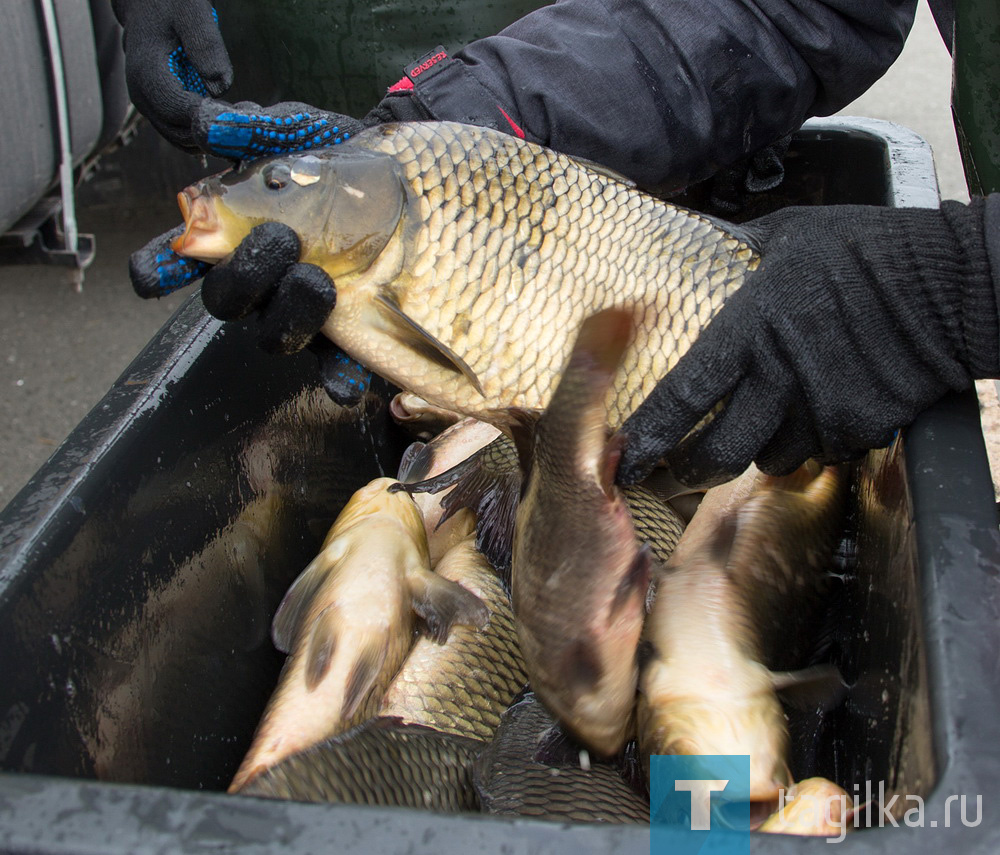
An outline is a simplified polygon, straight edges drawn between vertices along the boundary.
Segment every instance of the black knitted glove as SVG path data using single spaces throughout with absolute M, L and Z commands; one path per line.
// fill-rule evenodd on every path
M 146 298 L 163 296 L 204 276 L 202 297 L 208 312 L 221 320 L 237 320 L 257 310 L 259 323 L 258 344 L 267 352 L 288 354 L 306 347 L 317 357 L 323 385 L 329 396 L 340 405 L 350 406 L 358 402 L 369 386 L 372 374 L 341 351 L 319 331 L 336 302 L 336 290 L 330 277 L 318 266 L 299 263 L 300 242 L 294 231 L 285 225 L 271 222 L 258 225 L 238 247 L 229 260 L 214 267 L 178 256 L 169 246 L 184 228 L 179 227 L 155 239 L 131 255 L 129 267 L 132 283 L 138 295 Z
M 675 476 L 688 485 L 712 485 L 736 476 L 753 461 L 770 474 L 786 474 L 811 456 L 828 463 L 846 460 L 889 443 L 896 432 L 947 391 L 968 388 L 975 378 L 1000 376 L 1000 329 L 995 292 L 984 240 L 983 199 L 968 205 L 944 201 L 940 210 L 846 206 L 786 209 L 745 224 L 745 230 L 761 245 L 762 263 L 701 334 L 691 348 L 622 427 L 627 441 L 617 477 L 625 484 L 639 480 L 664 456 Z M 724 405 L 702 428 L 685 437 L 720 401 Z
M 199 102 L 209 96 L 218 97 L 231 86 L 233 71 L 209 0 L 111 0 L 115 15 L 124 28 L 123 41 L 126 63 L 126 80 L 130 97 L 136 107 L 167 140 L 185 150 L 195 152 L 199 149 L 192 135 L 192 124 Z
M 358 402 L 367 389 L 371 379 L 371 373 L 348 357 L 320 333 L 320 329 L 337 302 L 334 282 L 321 267 L 299 262 L 300 242 L 295 232 L 283 224 L 269 222 L 256 226 L 239 245 L 229 260 L 209 269 L 204 278 L 202 297 L 208 312 L 222 320 L 235 320 L 255 311 L 259 313 L 259 345 L 266 351 L 278 354 L 289 354 L 308 347 L 318 359 L 323 385 L 329 396 L 340 405 L 349 406 Z

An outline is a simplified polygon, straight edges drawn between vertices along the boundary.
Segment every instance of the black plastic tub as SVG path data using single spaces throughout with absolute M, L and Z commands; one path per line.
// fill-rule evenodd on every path
M 350 806 L 305 805 L 229 796 L 222 792 L 242 756 L 282 662 L 267 636 L 269 619 L 285 588 L 314 554 L 324 532 L 348 496 L 375 475 L 393 474 L 405 439 L 386 418 L 386 390 L 370 395 L 361 411 L 340 411 L 320 391 L 310 356 L 279 360 L 258 353 L 250 328 L 216 323 L 193 297 L 161 331 L 0 517 L 0 850 L 11 852 L 377 852 L 440 853 L 649 852 L 648 828 L 574 825 Z M 844 609 L 832 635 L 833 657 L 854 688 L 845 703 L 808 732 L 793 762 L 799 775 L 819 772 L 847 785 L 866 781 L 897 797 L 892 826 L 854 831 L 842 845 L 856 851 L 1000 852 L 1000 825 L 992 796 L 1000 772 L 1000 538 L 975 395 L 948 396 L 920 418 L 891 449 L 873 452 L 856 469 L 851 530 L 844 544 Z M 934 206 L 939 198 L 927 144 L 903 128 L 867 119 L 812 121 L 795 136 L 784 186 L 755 203 L 755 214 L 787 204 L 852 203 Z M 822 840 L 746 835 L 724 851 L 827 851 Z M 907 827 L 902 820 L 920 796 L 922 827 Z

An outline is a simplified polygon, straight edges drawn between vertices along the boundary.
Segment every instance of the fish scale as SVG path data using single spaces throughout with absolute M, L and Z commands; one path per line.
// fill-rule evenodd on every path
M 354 143 L 404 159 L 404 174 L 415 194 L 429 197 L 431 212 L 419 242 L 423 252 L 391 282 L 405 313 L 464 359 L 481 383 L 485 396 L 455 375 L 435 376 L 395 365 L 372 365 L 435 403 L 472 413 L 513 405 L 542 409 L 547 404 L 573 341 L 570 334 L 586 316 L 605 306 L 636 303 L 650 308 L 624 360 L 608 401 L 610 423 L 617 427 L 651 389 L 647 384 L 628 378 L 659 377 L 674 364 L 704 324 L 740 284 L 746 271 L 757 264 L 754 250 L 707 219 L 648 196 L 625 183 L 561 155 L 494 131 L 444 123 L 421 123 L 374 130 L 357 138 Z M 487 210 L 492 230 L 477 264 L 469 264 L 473 257 L 469 212 Z M 446 180 L 462 150 L 471 173 L 478 172 L 474 154 L 493 166 L 472 183 Z M 364 343 L 338 327 L 336 310 L 326 328 L 335 340 L 365 362 Z M 689 294 L 672 317 L 662 294 Z M 355 281 L 338 281 L 339 294 L 365 283 L 365 273 Z M 450 322 L 460 315 L 467 323 L 457 332 Z M 475 202 L 462 202 L 461 191 L 472 192 Z M 446 139 L 451 144 L 436 153 L 433 147 Z M 487 271 L 486 258 L 496 258 L 495 268 Z
M 409 807 L 444 812 L 476 811 L 479 806 L 473 785 L 471 767 L 482 746 L 481 742 L 442 733 L 415 725 L 403 725 L 395 719 L 375 718 L 352 730 L 289 757 L 255 778 L 240 791 L 242 795 L 310 802 L 347 803 Z

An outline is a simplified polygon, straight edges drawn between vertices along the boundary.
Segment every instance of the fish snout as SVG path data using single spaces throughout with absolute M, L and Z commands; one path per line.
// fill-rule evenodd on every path
M 223 240 L 222 228 L 213 196 L 205 192 L 204 182 L 187 187 L 178 194 L 177 199 L 185 225 L 185 231 L 172 242 L 171 247 L 177 254 L 211 262 L 217 261 L 232 251 L 233 247 Z

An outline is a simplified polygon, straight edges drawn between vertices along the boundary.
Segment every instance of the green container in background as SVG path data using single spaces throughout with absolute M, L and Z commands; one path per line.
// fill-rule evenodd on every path
M 545 4 L 536 0 L 388 0 L 366 3 L 349 0 L 215 0 L 221 28 L 234 65 L 235 81 L 227 100 L 251 100 L 267 105 L 283 100 L 296 100 L 361 118 L 383 97 L 386 88 L 402 77 L 404 67 L 439 44 L 453 52 L 475 39 L 494 34 L 529 12 Z
M 955 124 L 969 191 L 974 196 L 1000 191 L 1000 2 L 996 0 L 958 0 L 955 21 L 953 109 Z

